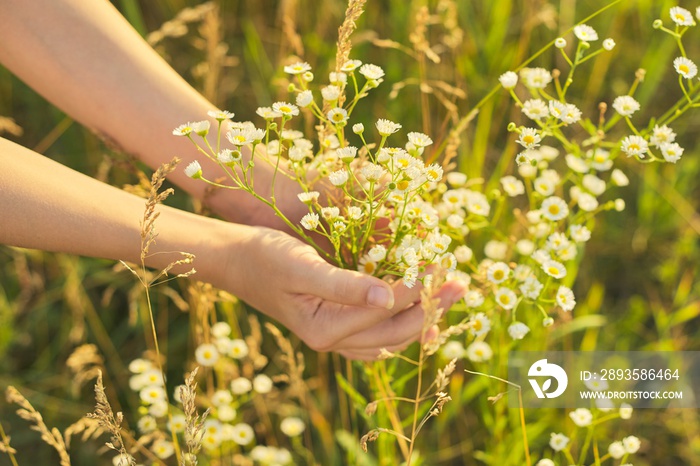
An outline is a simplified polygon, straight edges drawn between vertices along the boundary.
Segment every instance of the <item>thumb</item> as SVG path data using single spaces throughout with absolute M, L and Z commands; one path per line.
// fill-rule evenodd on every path
M 313 295 L 335 303 L 361 307 L 372 307 L 390 309 L 394 307 L 394 294 L 390 285 L 380 279 L 354 271 L 341 269 L 331 265 L 320 258 L 301 272 L 300 288 L 297 292 Z

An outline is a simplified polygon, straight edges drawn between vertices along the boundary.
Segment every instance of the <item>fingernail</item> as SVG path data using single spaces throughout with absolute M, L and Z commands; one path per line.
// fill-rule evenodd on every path
M 372 286 L 369 290 L 367 297 L 367 301 L 368 305 L 376 307 L 380 307 L 384 308 L 389 309 L 393 308 L 394 304 L 394 298 L 393 293 L 389 290 L 383 287 L 377 286 Z

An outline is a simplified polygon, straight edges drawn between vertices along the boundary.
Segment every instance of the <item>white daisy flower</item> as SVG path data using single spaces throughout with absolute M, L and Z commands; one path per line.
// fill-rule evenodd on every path
M 484 362 L 489 360 L 493 357 L 493 352 L 490 346 L 485 342 L 481 341 L 477 341 L 472 343 L 467 347 L 466 352 L 466 356 L 470 361 L 475 362 Z
M 570 243 L 566 235 L 560 232 L 554 232 L 548 237 L 547 242 L 547 247 L 552 250 L 556 251 L 560 251 L 562 249 L 566 248 Z
M 626 420 L 630 419 L 632 416 L 633 411 L 633 407 L 627 403 L 622 403 L 620 406 L 619 412 L 620 416 L 621 419 Z
M 381 136 L 388 136 L 395 133 L 402 128 L 402 125 L 385 119 L 379 119 L 376 123 L 376 127 L 378 131 Z
M 523 105 L 522 112 L 529 118 L 535 120 L 546 118 L 549 116 L 549 108 L 546 102 L 540 99 L 531 99 L 526 101 Z
M 129 371 L 135 374 L 140 374 L 145 372 L 148 370 L 153 368 L 153 364 L 149 360 L 138 358 L 131 361 L 128 366 Z
M 543 201 L 540 209 L 544 217 L 552 221 L 557 221 L 566 218 L 569 213 L 569 208 L 564 200 L 557 196 L 550 196 Z
M 211 127 L 211 123 L 207 120 L 204 120 L 200 121 L 196 121 L 193 123 L 191 123 L 192 127 L 192 130 L 200 136 L 204 137 L 205 136 L 209 133 L 209 128 Z
M 510 289 L 506 287 L 499 287 L 494 294 L 496 302 L 504 309 L 509 310 L 513 308 L 517 302 L 517 297 L 515 293 Z
M 424 133 L 416 132 L 410 132 L 407 136 L 410 143 L 417 147 L 421 148 L 426 147 L 434 143 L 433 142 L 432 139 Z
M 584 383 L 589 390 L 598 391 L 603 391 L 608 389 L 609 387 L 607 380 L 602 379 L 598 373 L 594 373 L 589 380 L 585 380 Z
M 559 306 L 565 311 L 572 311 L 576 304 L 575 298 L 573 293 L 571 289 L 563 285 L 558 288 L 556 295 L 556 301 Z
M 232 427 L 232 440 L 236 443 L 240 445 L 248 445 L 254 440 L 255 436 L 253 428 L 249 425 L 244 423 L 240 423 Z
M 299 108 L 295 105 L 285 102 L 277 102 L 273 104 L 272 109 L 273 111 L 288 117 L 297 116 L 299 113 Z
M 305 431 L 306 426 L 303 420 L 297 417 L 286 417 L 281 421 L 280 425 L 280 429 L 283 434 L 289 437 L 295 437 L 300 435 Z
M 184 414 L 173 414 L 170 421 L 168 423 L 168 427 L 171 432 L 176 433 L 184 432 L 186 425 L 186 418 Z
M 309 205 L 317 201 L 319 197 L 320 193 L 317 191 L 312 191 L 308 192 L 304 192 L 297 194 L 298 199 L 303 203 Z
M 672 163 L 676 163 L 682 157 L 684 150 L 679 144 L 675 143 L 663 143 L 660 148 L 663 156 L 666 161 Z
M 304 90 L 297 95 L 296 100 L 296 105 L 303 108 L 308 107 L 313 101 L 313 95 L 311 91 L 309 90 Z
M 583 192 L 578 195 L 577 201 L 578 207 L 585 211 L 590 212 L 595 210 L 599 207 L 599 203 L 597 199 L 592 195 L 585 192 Z
M 233 380 L 232 380 L 230 385 L 232 393 L 236 395 L 241 395 L 247 393 L 251 391 L 253 387 L 252 382 L 247 378 L 243 377 L 239 377 Z
M 526 334 L 530 331 L 529 327 L 525 324 L 521 322 L 516 321 L 509 326 L 507 330 L 509 334 L 513 340 L 520 340 L 524 338 Z
M 510 274 L 510 269 L 506 263 L 502 262 L 496 262 L 489 267 L 487 271 L 487 276 L 488 280 L 495 284 L 499 284 L 505 281 L 509 278 Z
M 265 119 L 270 120 L 281 117 L 282 113 L 270 107 L 260 107 L 256 110 L 256 114 Z
M 686 79 L 693 79 L 698 73 L 698 68 L 696 64 L 691 60 L 687 58 L 683 57 L 677 57 L 673 62 L 673 67 L 677 70 L 675 71 Z
M 321 94 L 324 101 L 331 102 L 337 101 L 341 94 L 341 88 L 335 85 L 330 85 L 322 88 L 321 90 Z
M 382 261 L 386 258 L 387 252 L 386 247 L 382 245 L 376 245 L 368 251 L 368 255 L 373 261 L 378 262 Z
M 234 117 L 234 113 L 228 111 L 212 110 L 211 110 L 206 113 L 211 117 L 214 118 L 219 121 L 229 120 Z
M 154 431 L 157 427 L 157 422 L 155 418 L 149 415 L 145 415 L 138 420 L 137 424 L 138 430 L 142 433 L 149 433 Z
M 382 166 L 371 163 L 367 163 L 362 167 L 361 172 L 367 181 L 372 182 L 376 182 L 386 174 L 386 171 Z
M 562 49 L 566 47 L 567 45 L 567 41 L 563 37 L 559 37 L 555 40 L 554 44 L 556 48 Z
M 549 445 L 555 451 L 560 451 L 566 448 L 570 440 L 568 437 L 561 433 L 551 433 Z
M 556 182 L 550 178 L 540 176 L 540 177 L 536 178 L 534 182 L 535 191 L 544 196 L 550 196 L 553 194 L 556 187 Z
M 161 386 L 156 385 L 152 385 L 142 389 L 139 393 L 140 399 L 145 403 L 150 405 L 154 403 L 167 400 L 165 389 Z
M 520 72 L 520 76 L 526 86 L 531 88 L 538 89 L 543 89 L 552 81 L 552 77 L 551 73 L 543 68 L 523 68 Z
M 311 70 L 311 66 L 305 62 L 298 62 L 284 67 L 284 72 L 290 74 L 295 75 L 302 74 L 306 72 Z
M 652 135 L 650 139 L 650 143 L 658 148 L 665 143 L 671 143 L 675 141 L 676 135 L 672 129 L 666 125 L 660 126 L 656 125 L 653 130 Z
M 488 200 L 484 194 L 474 191 L 470 191 L 467 197 L 466 202 L 466 208 L 468 212 L 485 217 L 489 215 L 490 211 L 490 206 Z
M 180 125 L 172 131 L 173 135 L 180 136 L 187 136 L 191 134 L 194 130 L 192 126 L 193 124 L 194 123 L 188 123 Z
M 440 348 L 440 352 L 443 357 L 448 360 L 457 359 L 461 359 L 465 354 L 465 349 L 461 342 L 453 340 L 449 340 L 445 345 Z
M 550 259 L 543 262 L 541 266 L 544 272 L 548 275 L 556 279 L 560 279 L 566 277 L 567 271 L 563 264 L 559 262 Z
M 530 256 L 535 249 L 535 244 L 531 240 L 525 239 L 517 240 L 516 247 L 517 252 L 524 256 Z
M 189 164 L 188 165 L 185 169 L 185 174 L 189 177 L 195 179 L 201 178 L 203 173 L 202 174 L 202 170 L 201 166 L 198 161 L 195 160 Z
M 613 167 L 613 162 L 610 158 L 610 152 L 601 148 L 597 148 L 593 151 L 588 151 L 586 155 L 592 168 L 599 171 L 606 171 Z
M 480 306 L 484 303 L 485 299 L 482 293 L 478 290 L 468 290 L 464 297 L 464 300 L 467 307 L 472 308 L 476 308 Z
M 496 240 L 491 240 L 486 243 L 484 249 L 484 253 L 488 258 L 496 261 L 505 259 L 508 249 L 508 245 L 504 242 Z
M 446 175 L 446 179 L 449 184 L 454 187 L 459 187 L 464 185 L 467 181 L 467 175 L 463 173 L 457 172 L 451 172 Z
M 579 408 L 569 413 L 569 416 L 575 424 L 579 427 L 585 427 L 590 425 L 593 419 L 593 415 L 592 415 L 591 411 L 585 408 Z
M 472 259 L 473 255 L 473 251 L 467 245 L 461 245 L 454 249 L 454 254 L 456 258 L 459 263 L 467 263 Z
M 646 140 L 640 136 L 635 135 L 631 135 L 624 138 L 621 144 L 622 151 L 626 153 L 628 157 L 635 156 L 642 158 L 644 158 L 644 156 L 648 150 L 648 144 Z
M 671 8 L 669 13 L 672 21 L 680 26 L 694 26 L 695 22 L 692 15 L 690 11 L 681 7 L 676 6 Z
M 627 453 L 625 448 L 621 441 L 615 441 L 609 445 L 608 453 L 611 457 L 615 459 L 619 459 L 623 457 Z
M 526 278 L 519 288 L 522 294 L 527 298 L 534 300 L 538 298 L 543 288 L 543 284 L 533 276 L 531 276 Z
M 483 312 L 479 312 L 471 317 L 469 321 L 469 330 L 470 334 L 476 337 L 484 335 L 490 331 L 491 327 L 491 322 L 489 318 Z
M 546 458 L 543 458 L 537 462 L 535 466 L 556 466 L 554 462 L 550 459 Z
M 195 351 L 195 358 L 198 364 L 202 366 L 209 367 L 213 366 L 218 360 L 220 355 L 215 345 L 211 344 L 200 344 Z
M 507 196 L 514 197 L 523 194 L 525 191 L 524 183 L 513 176 L 506 176 L 502 177 L 500 181 L 504 191 L 509 195 Z
M 612 38 L 608 38 L 603 41 L 603 47 L 606 51 L 610 51 L 614 49 L 616 45 L 616 43 Z
M 592 174 L 585 174 L 582 180 L 582 186 L 586 189 L 592 194 L 596 196 L 599 196 L 604 193 L 606 188 L 606 184 L 603 180 Z
M 319 218 L 318 214 L 314 213 L 307 213 L 301 220 L 300 222 L 303 227 L 308 230 L 313 230 L 317 228 L 319 224 Z
M 329 80 L 332 84 L 340 86 L 344 85 L 347 81 L 347 74 L 343 72 L 330 72 L 329 75 Z
M 346 169 L 342 169 L 334 172 L 329 175 L 329 179 L 332 184 L 337 187 L 342 186 L 347 182 L 349 178 L 349 174 Z
M 516 142 L 520 144 L 527 149 L 532 149 L 538 146 L 541 141 L 541 136 L 536 129 L 532 128 L 523 128 Z
M 565 158 L 568 167 L 575 172 L 580 173 L 586 173 L 590 171 L 590 168 L 586 161 L 579 157 L 573 154 L 567 154 Z
M 376 65 L 370 64 L 365 64 L 360 67 L 359 73 L 363 75 L 366 79 L 371 80 L 378 80 L 382 78 L 385 74 L 384 70 L 380 67 Z
M 327 114 L 327 118 L 334 124 L 344 124 L 348 119 L 348 115 L 346 110 L 341 108 L 332 108 Z
M 338 207 L 332 206 L 330 207 L 323 207 L 321 210 L 321 215 L 327 220 L 332 220 L 338 218 L 340 215 L 340 210 Z
M 353 133 L 358 134 L 362 134 L 364 131 L 364 125 L 361 123 L 357 123 L 353 125 L 352 128 Z
M 347 210 L 347 215 L 349 219 L 353 220 L 357 220 L 361 219 L 364 214 L 363 210 L 359 207 L 355 206 L 349 206 Z
M 591 237 L 591 232 L 585 225 L 571 225 L 569 229 L 569 233 L 571 237 L 575 242 L 580 243 L 587 242 Z
M 611 175 L 611 179 L 612 183 L 616 185 L 621 187 L 629 185 L 629 178 L 620 170 L 616 168 L 612 171 Z
M 363 64 L 360 60 L 349 60 L 345 62 L 341 68 L 341 71 L 346 72 L 352 72 L 358 68 Z
M 595 41 L 599 39 L 597 32 L 591 27 L 585 24 L 581 24 L 574 27 L 574 33 L 577 38 L 582 41 L 588 42 Z
M 513 89 L 517 84 L 518 80 L 518 76 L 515 72 L 509 71 L 499 76 L 499 81 L 505 89 Z
M 634 113 L 640 109 L 640 104 L 632 96 L 626 95 L 616 97 L 612 105 L 616 112 L 623 116 L 630 116 Z
M 273 383 L 270 377 L 264 374 L 260 374 L 255 376 L 253 380 L 253 388 L 255 392 L 262 394 L 266 394 L 270 392 L 273 387 Z
M 419 270 L 417 265 L 415 265 L 407 268 L 404 273 L 403 280 L 404 285 L 408 288 L 412 288 L 414 286 L 417 279 Z
M 238 359 L 239 360 L 245 358 L 249 353 L 249 348 L 246 342 L 242 339 L 233 339 L 229 348 L 228 355 L 234 359 Z

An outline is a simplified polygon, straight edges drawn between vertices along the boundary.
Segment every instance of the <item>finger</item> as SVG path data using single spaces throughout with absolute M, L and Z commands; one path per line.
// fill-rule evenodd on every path
M 424 323 L 424 308 L 417 304 L 388 319 L 380 322 L 370 328 L 350 335 L 337 343 L 336 347 L 351 350 L 399 346 L 407 344 L 420 338 Z M 466 290 L 463 284 L 456 282 L 449 282 L 444 284 L 435 296 L 439 300 L 438 307 L 448 309 L 463 296 Z M 430 328 L 423 337 L 426 342 L 435 337 L 435 330 Z
M 342 305 L 388 309 L 393 309 L 395 305 L 394 291 L 390 285 L 380 279 L 366 275 L 356 271 L 344 270 L 331 265 L 316 256 L 299 275 L 299 280 L 295 280 L 293 292 L 316 296 L 328 301 Z

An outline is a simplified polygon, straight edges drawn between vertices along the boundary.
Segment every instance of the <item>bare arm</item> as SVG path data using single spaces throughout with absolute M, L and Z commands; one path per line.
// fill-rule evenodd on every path
M 284 324 L 316 350 L 334 350 L 355 358 L 372 359 L 380 347 L 399 348 L 420 337 L 424 313 L 418 304 L 418 288 L 410 290 L 401 283 L 391 286 L 376 278 L 333 267 L 327 263 L 309 246 L 279 231 L 230 223 L 160 206 L 161 214 L 157 221 L 158 239 L 151 252 L 188 252 L 195 255 L 196 278 L 213 284 L 232 293 Z M 67 168 L 27 149 L 0 138 L 0 243 L 18 246 L 136 262 L 140 261 L 140 221 L 145 207 L 144 200 Z M 447 284 L 438 295 L 446 308 L 461 297 L 462 289 L 455 284 Z M 179 256 L 168 254 L 150 254 L 146 264 L 160 269 Z
M 155 168 L 177 155 L 183 159 L 184 164 L 199 158 L 206 173 L 217 173 L 219 169 L 214 163 L 199 156 L 188 141 L 171 135 L 174 128 L 185 122 L 204 119 L 214 107 L 187 83 L 145 42 L 107 0 L 0 0 L 2 23 L 0 30 L 0 62 L 54 104 L 78 121 Z M 210 197 L 211 208 L 225 218 L 235 222 L 280 227 L 280 223 L 253 199 L 244 193 L 221 191 Z M 206 184 L 188 178 L 179 170 L 171 175 L 172 181 L 197 198 L 203 198 Z M 265 164 L 257 164 L 256 169 L 257 187 L 268 187 L 272 170 Z

